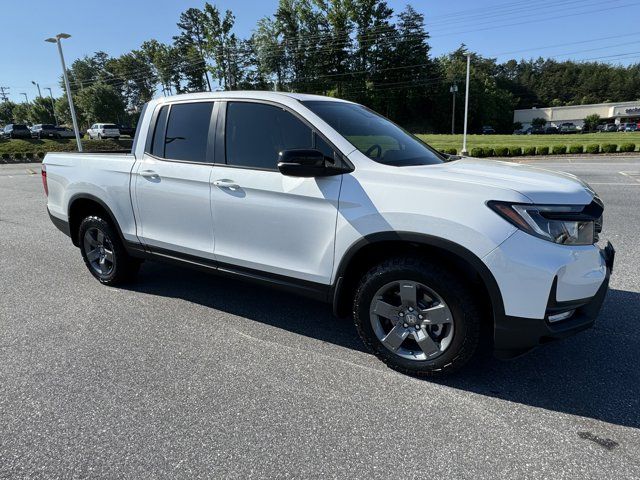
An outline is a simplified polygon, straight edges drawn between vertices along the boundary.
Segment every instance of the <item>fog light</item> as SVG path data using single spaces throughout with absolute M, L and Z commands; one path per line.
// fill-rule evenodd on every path
M 561 321 L 567 319 L 571 317 L 575 311 L 576 310 L 569 310 L 571 311 L 563 312 L 558 314 L 552 315 L 549 316 L 548 319 L 550 323 Z

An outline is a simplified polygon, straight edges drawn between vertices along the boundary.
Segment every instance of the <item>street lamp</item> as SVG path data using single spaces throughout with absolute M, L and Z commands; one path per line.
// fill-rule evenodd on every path
M 467 59 L 466 82 L 465 103 L 464 122 L 463 145 L 461 153 L 463 155 L 468 155 L 467 144 L 467 134 L 468 120 L 469 98 L 469 93 L 470 71 L 470 67 L 471 53 L 467 52 L 466 55 Z
M 455 134 L 455 111 L 456 99 L 456 95 L 458 91 L 458 85 L 454 83 L 450 88 L 450 93 L 452 93 L 453 97 L 452 115 L 451 132 L 452 135 Z
M 24 95 L 27 105 L 29 102 L 29 100 L 27 94 L 28 93 L 22 92 L 21 91 L 20 95 Z
M 61 39 L 67 39 L 71 37 L 71 35 L 64 33 L 60 33 L 53 37 L 48 38 L 44 41 L 51 43 L 56 43 L 58 48 L 62 67 L 66 90 L 70 110 L 76 139 L 79 153 L 83 151 L 79 133 L 79 129 L 69 83 L 65 62 L 61 45 Z
M 49 87 L 44 87 L 46 88 L 44 89 L 49 91 L 49 95 L 51 100 L 52 110 L 54 117 L 56 125 L 57 126 L 59 125 L 56 113 L 55 112 L 55 104 L 54 99 L 52 95 L 52 89 Z
M 37 86 L 38 92 L 38 97 L 42 98 L 40 87 L 38 83 L 34 81 L 31 81 L 32 84 L 36 86 Z

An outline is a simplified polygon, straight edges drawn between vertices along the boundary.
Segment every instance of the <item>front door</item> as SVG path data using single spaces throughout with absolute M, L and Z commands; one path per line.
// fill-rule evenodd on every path
M 163 106 L 158 114 L 152 146 L 138 162 L 133 179 L 135 183 L 134 190 L 137 235 L 152 250 L 170 254 L 174 252 L 213 259 L 213 231 L 210 200 L 210 176 L 212 172 L 212 165 L 208 151 L 210 125 L 213 106 L 213 102 L 191 102 Z
M 224 127 L 224 138 L 226 149 L 226 165 L 214 165 L 212 176 L 212 207 L 216 233 L 215 254 L 218 262 L 329 285 L 332 271 L 335 234 L 341 176 L 317 178 L 300 178 L 283 176 L 277 169 L 278 154 L 281 150 L 299 148 L 316 148 L 326 151 L 331 149 L 312 129 L 293 114 L 279 106 L 256 102 L 235 101 L 227 103 Z

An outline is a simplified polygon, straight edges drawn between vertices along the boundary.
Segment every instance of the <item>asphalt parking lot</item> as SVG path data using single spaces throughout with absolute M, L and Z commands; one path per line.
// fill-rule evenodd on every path
M 0 477 L 26 478 L 79 477 L 138 478 L 181 477 L 358 478 L 594 478 L 640 478 L 640 159 L 547 159 L 544 167 L 578 174 L 598 191 L 606 204 L 604 234 L 617 248 L 616 266 L 607 300 L 596 327 L 572 338 L 546 346 L 514 361 L 481 360 L 454 378 L 436 382 L 417 380 L 391 371 L 362 348 L 351 322 L 332 318 L 329 307 L 262 288 L 165 265 L 145 263 L 138 283 L 125 289 L 103 287 L 88 273 L 75 246 L 48 221 L 38 165 L 0 165 Z

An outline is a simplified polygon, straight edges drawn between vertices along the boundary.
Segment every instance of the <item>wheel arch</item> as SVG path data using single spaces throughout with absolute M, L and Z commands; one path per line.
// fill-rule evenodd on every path
M 344 316 L 349 311 L 353 293 L 361 276 L 377 262 L 388 256 L 390 251 L 401 253 L 411 253 L 436 255 L 437 262 L 451 264 L 456 270 L 464 272 L 471 279 L 476 279 L 486 291 L 494 325 L 497 318 L 504 318 L 504 305 L 501 293 L 497 283 L 492 273 L 479 257 L 466 248 L 454 242 L 442 238 L 429 235 L 411 232 L 380 232 L 365 236 L 351 246 L 343 256 L 336 271 L 334 284 L 331 293 L 334 313 L 339 316 Z
M 127 245 L 119 225 L 112 211 L 103 200 L 93 195 L 85 193 L 75 194 L 70 200 L 68 210 L 69 230 L 73 244 L 78 248 L 79 242 L 78 234 L 80 225 L 82 221 L 87 215 L 94 214 L 102 214 L 106 215 L 108 221 L 114 226 L 123 245 Z

